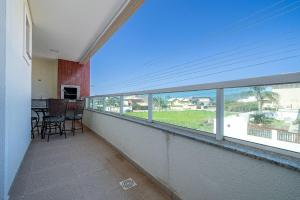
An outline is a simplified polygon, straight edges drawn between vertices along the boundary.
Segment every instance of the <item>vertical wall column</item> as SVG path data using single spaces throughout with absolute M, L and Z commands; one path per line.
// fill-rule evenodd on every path
M 4 188 L 5 180 L 4 174 L 5 165 L 4 167 L 5 155 L 5 124 L 5 110 L 4 112 L 5 106 L 5 80 L 6 52 L 5 47 L 6 41 L 6 9 L 6 0 L 0 0 L 0 131 L 0 183 L 0 199 L 4 199 L 5 195 L 4 194 Z

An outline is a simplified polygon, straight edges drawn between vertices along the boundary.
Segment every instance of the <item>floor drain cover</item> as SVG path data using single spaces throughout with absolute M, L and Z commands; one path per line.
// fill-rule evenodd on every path
M 127 190 L 137 185 L 133 179 L 132 178 L 128 178 L 128 179 L 121 181 L 120 184 L 123 189 L 123 190 Z

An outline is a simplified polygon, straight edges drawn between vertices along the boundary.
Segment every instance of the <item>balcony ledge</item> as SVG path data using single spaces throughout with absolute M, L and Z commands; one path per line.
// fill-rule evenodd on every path
M 220 141 L 216 139 L 214 134 L 204 132 L 186 128 L 180 127 L 158 122 L 149 122 L 145 120 L 133 117 L 118 114 L 109 112 L 103 112 L 87 109 L 88 111 L 97 113 L 125 120 L 141 125 L 161 130 L 163 132 L 183 137 L 218 147 L 234 152 L 235 152 L 257 159 L 266 161 L 289 169 L 295 170 L 300 172 L 300 158 L 276 152 L 278 149 L 261 145 L 250 143 L 251 142 L 241 141 L 236 139 L 226 138 Z M 291 155 L 294 153 L 283 150 L 282 151 Z

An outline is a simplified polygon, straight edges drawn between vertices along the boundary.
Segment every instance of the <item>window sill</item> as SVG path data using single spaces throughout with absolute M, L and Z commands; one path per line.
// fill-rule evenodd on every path
M 245 141 L 241 142 L 237 140 L 231 141 L 225 137 L 225 139 L 221 141 L 215 139 L 215 134 L 214 134 L 196 130 L 180 127 L 166 124 L 158 122 L 153 122 L 151 123 L 146 120 L 141 119 L 124 115 L 122 115 L 115 113 L 105 112 L 101 112 L 89 109 L 86 110 L 93 112 L 121 119 L 142 125 L 161 130 L 161 131 L 187 138 L 225 149 L 234 152 L 249 156 L 253 158 L 267 161 L 271 163 L 291 169 L 295 170 L 300 171 L 300 159 L 296 157 L 285 155 L 262 148 L 253 147 L 250 142 Z M 259 146 L 266 147 L 265 145 L 261 145 L 255 144 L 255 146 Z M 249 145 L 246 144 L 249 143 Z

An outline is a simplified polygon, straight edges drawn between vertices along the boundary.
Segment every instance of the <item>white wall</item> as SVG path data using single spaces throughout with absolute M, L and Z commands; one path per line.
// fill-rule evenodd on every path
M 286 199 L 300 199 L 300 173 L 263 161 L 258 160 L 239 154 L 193 140 L 172 134 L 166 133 L 153 128 L 144 126 L 124 120 L 90 111 L 85 111 L 84 116 L 84 123 L 90 128 L 110 142 L 156 178 L 176 193 L 181 199 L 196 200 L 202 199 L 223 200 L 242 200 L 265 199 L 279 200 Z
M 5 15 L 6 7 L 5 0 L 0 0 L 0 199 L 3 199 L 4 195 L 4 159 L 5 153 L 4 155 L 5 150 L 4 145 L 5 136 L 4 127 L 4 117 L 5 111 L 4 113 L 5 103 L 5 38 L 5 25 L 6 19 Z
M 34 99 L 47 98 L 57 98 L 57 89 L 58 67 L 58 60 L 56 59 L 36 58 L 33 58 L 32 63 L 32 98 Z
M 5 117 L 4 115 L 5 122 L 4 126 L 5 140 L 5 162 L 4 199 L 6 199 L 11 185 L 30 142 L 30 130 L 31 102 L 31 65 L 27 64 L 23 57 L 23 33 L 24 11 L 24 0 L 6 0 L 6 53 L 5 76 Z

